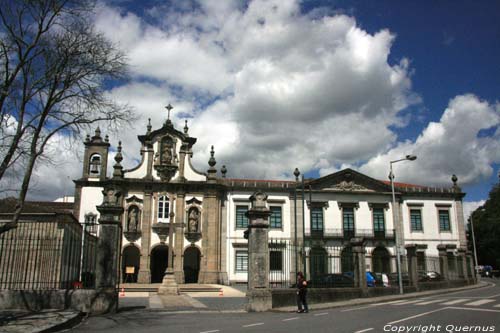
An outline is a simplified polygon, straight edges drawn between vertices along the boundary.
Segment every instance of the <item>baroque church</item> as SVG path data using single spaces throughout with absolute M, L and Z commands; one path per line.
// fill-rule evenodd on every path
M 407 244 L 416 245 L 420 265 L 425 265 L 425 256 L 437 256 L 438 246 L 455 255 L 466 248 L 465 228 L 462 203 L 463 194 L 454 175 L 449 188 L 437 188 L 395 182 L 395 205 L 393 205 L 390 182 L 375 179 L 351 169 L 347 169 L 316 179 L 307 179 L 301 183 L 296 169 L 296 180 L 231 179 L 226 177 L 227 170 L 225 165 L 218 170 L 213 146 L 210 153 L 207 170 L 197 170 L 192 166 L 193 148 L 198 139 L 190 136 L 187 121 L 182 131 L 175 128 L 169 117 L 172 106 L 168 105 L 169 115 L 162 127 L 154 130 L 150 121 L 145 133 L 137 136 L 141 143 L 140 164 L 126 171 L 122 166 L 121 142 L 119 143 L 113 167 L 108 167 L 109 140 L 97 129 L 91 138 L 89 134 L 84 143 L 84 157 L 82 178 L 75 180 L 75 215 L 80 222 L 92 226 L 99 222 L 99 213 L 96 208 L 103 200 L 102 190 L 110 183 L 119 186 L 123 194 L 121 204 L 124 209 L 122 220 L 122 282 L 160 283 L 166 270 L 173 271 L 177 283 L 209 283 L 229 284 L 246 282 L 248 261 L 247 242 L 244 234 L 247 227 L 246 211 L 251 207 L 249 197 L 258 190 L 268 194 L 267 203 L 271 211 L 269 237 L 289 242 L 303 249 L 306 272 L 313 269 L 312 253 L 326 253 L 333 248 L 348 249 L 350 237 L 361 237 L 366 243 L 366 269 L 370 271 L 395 271 L 395 254 Z M 295 275 L 294 267 L 283 265 L 285 253 L 274 251 L 274 269 L 286 275 Z M 326 263 L 321 269 L 327 269 L 330 264 Z

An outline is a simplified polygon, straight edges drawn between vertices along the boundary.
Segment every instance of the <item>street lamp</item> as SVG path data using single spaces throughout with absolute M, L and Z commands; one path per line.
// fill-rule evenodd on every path
M 396 230 L 395 235 L 396 250 L 397 266 L 399 290 L 400 294 L 403 294 L 403 287 L 402 280 L 401 265 L 400 250 L 401 244 L 399 244 L 400 240 L 398 236 L 398 214 L 395 209 L 396 205 L 394 185 L 393 163 L 404 161 L 413 161 L 418 158 L 414 155 L 406 155 L 406 158 L 390 161 L 390 169 L 389 178 L 391 183 L 392 197 L 393 222 Z

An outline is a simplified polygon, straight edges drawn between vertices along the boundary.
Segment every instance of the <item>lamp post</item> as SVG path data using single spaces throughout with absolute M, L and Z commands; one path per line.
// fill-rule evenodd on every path
M 414 155 L 406 155 L 406 158 L 390 161 L 390 169 L 389 178 L 391 183 L 392 199 L 393 220 L 394 226 L 396 230 L 395 235 L 396 251 L 397 267 L 399 290 L 399 294 L 403 294 L 402 274 L 401 269 L 400 247 L 401 247 L 400 241 L 402 241 L 398 236 L 398 213 L 395 208 L 396 206 L 395 193 L 394 186 L 394 182 L 393 163 L 409 160 L 407 161 L 413 161 L 418 158 Z
M 472 236 L 473 248 L 475 262 L 475 266 L 474 269 L 477 276 L 478 274 L 478 263 L 476 246 L 474 230 L 473 220 L 473 216 L 472 212 L 470 216 L 471 226 L 471 232 Z
M 298 263 L 298 253 L 297 248 L 298 250 L 297 233 L 297 184 L 299 180 L 300 172 L 297 167 L 296 169 L 295 167 L 294 173 L 295 179 L 296 181 L 294 191 L 294 241 L 295 263 L 295 283 L 297 283 Z

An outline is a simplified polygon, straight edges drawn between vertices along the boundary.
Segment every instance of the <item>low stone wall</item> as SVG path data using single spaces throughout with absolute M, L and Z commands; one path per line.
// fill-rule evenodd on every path
M 78 289 L 74 290 L 0 290 L 0 310 L 13 309 L 39 311 L 43 309 L 71 309 L 86 313 L 95 314 L 99 314 L 116 311 L 118 304 L 118 293 L 114 290 L 93 290 Z
M 359 288 L 308 288 L 307 300 L 309 304 L 327 303 L 352 299 L 357 298 L 364 298 L 375 297 L 399 294 L 399 287 L 376 287 L 363 289 Z M 468 280 L 458 280 L 456 281 L 424 282 L 419 283 L 418 288 L 407 286 L 404 287 L 404 294 L 419 291 L 434 290 L 438 289 L 453 288 L 469 285 Z M 272 307 L 275 308 L 296 305 L 296 289 L 272 289 Z

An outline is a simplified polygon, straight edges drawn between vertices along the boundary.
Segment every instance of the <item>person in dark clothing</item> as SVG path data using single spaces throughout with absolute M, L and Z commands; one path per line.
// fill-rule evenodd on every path
M 308 313 L 308 307 L 306 298 L 307 294 L 307 281 L 306 281 L 302 272 L 298 272 L 297 275 L 297 304 L 298 308 L 297 313 Z

